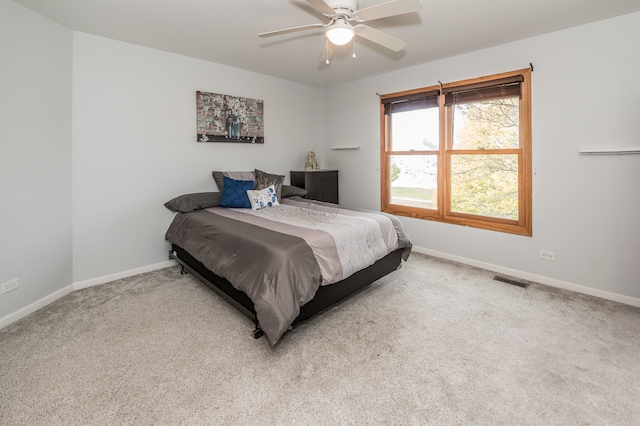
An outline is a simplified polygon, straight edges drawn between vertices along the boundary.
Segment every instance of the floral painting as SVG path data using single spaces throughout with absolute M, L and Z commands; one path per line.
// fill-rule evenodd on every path
M 228 142 L 251 143 L 264 143 L 263 101 L 247 98 L 197 91 L 196 95 L 197 117 L 197 142 Z

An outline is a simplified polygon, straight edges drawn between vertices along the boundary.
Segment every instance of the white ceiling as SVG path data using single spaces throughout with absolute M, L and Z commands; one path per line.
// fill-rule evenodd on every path
M 315 86 L 325 87 L 391 71 L 525 38 L 633 12 L 640 11 L 640 0 L 422 0 L 424 7 L 420 12 L 367 22 L 371 26 L 408 41 L 405 51 L 394 53 L 360 38 L 356 44 L 357 58 L 351 58 L 352 45 L 337 48 L 330 65 L 318 61 L 324 42 L 323 29 L 318 29 L 259 39 L 258 33 L 307 24 L 323 23 L 327 20 L 302 0 L 13 0 L 74 30 L 189 56 Z M 360 8 L 382 3 L 387 0 L 360 0 Z

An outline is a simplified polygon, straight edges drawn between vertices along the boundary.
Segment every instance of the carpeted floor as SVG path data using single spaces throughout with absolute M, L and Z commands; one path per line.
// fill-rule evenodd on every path
M 191 275 L 181 276 L 177 266 L 70 293 L 42 310 L 0 330 L 0 425 L 91 425 L 95 424 L 276 425 L 387 425 L 426 424 L 637 425 L 640 420 L 640 309 L 536 284 L 525 289 L 492 280 L 493 273 L 413 253 L 404 267 L 347 301 L 288 333 L 274 349 L 266 339 L 251 339 L 252 323 Z

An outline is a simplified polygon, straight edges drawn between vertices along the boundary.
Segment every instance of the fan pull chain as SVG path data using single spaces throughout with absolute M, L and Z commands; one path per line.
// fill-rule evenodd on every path
M 329 57 L 329 41 L 327 37 L 326 42 L 326 47 L 325 49 L 327 56 L 325 63 L 328 64 L 326 65 L 330 64 Z
M 355 58 L 356 58 L 356 47 L 355 36 L 353 39 L 353 50 L 352 57 Z

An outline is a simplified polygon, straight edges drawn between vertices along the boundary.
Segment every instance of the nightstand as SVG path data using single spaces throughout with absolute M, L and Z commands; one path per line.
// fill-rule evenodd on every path
M 319 170 L 315 171 L 290 171 L 290 175 L 291 185 L 308 190 L 305 198 L 338 204 L 338 170 Z

